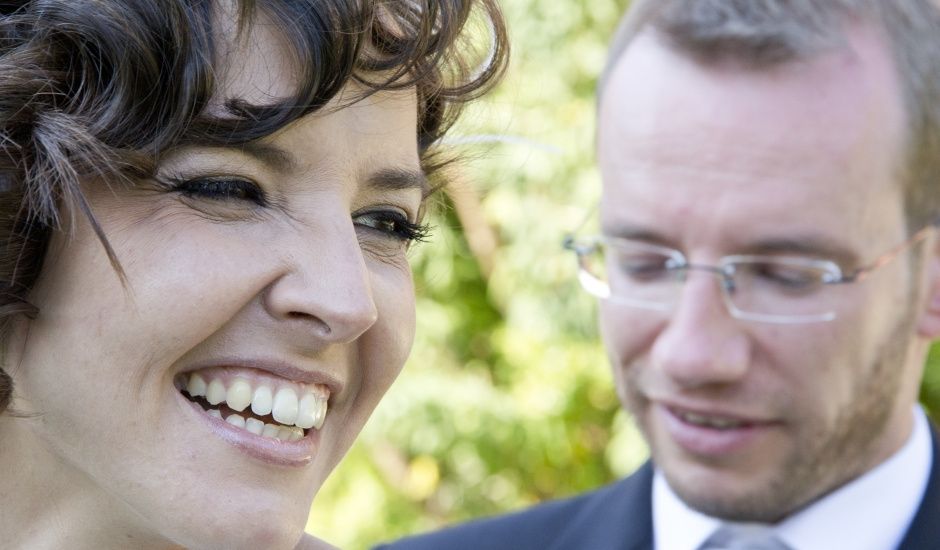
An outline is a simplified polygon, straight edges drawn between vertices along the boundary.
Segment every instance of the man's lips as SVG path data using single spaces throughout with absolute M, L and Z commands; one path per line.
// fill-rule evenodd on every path
M 692 406 L 660 401 L 653 403 L 652 411 L 668 437 L 678 446 L 691 454 L 716 458 L 722 456 L 726 456 L 752 449 L 767 435 L 776 429 L 780 423 L 763 415 L 734 411 L 725 406 Z
M 697 426 L 719 430 L 749 428 L 770 423 L 754 416 L 738 414 L 714 409 L 699 408 L 693 409 L 679 406 L 665 405 L 669 412 L 684 422 Z

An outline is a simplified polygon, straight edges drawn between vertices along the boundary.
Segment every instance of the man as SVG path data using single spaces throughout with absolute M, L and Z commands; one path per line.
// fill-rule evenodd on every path
M 929 343 L 940 335 L 940 239 L 936 228 L 940 188 L 940 11 L 928 0 L 650 0 L 636 4 L 620 28 L 600 90 L 598 147 L 604 192 L 599 211 L 603 238 L 572 240 L 586 288 L 601 297 L 601 324 L 621 401 L 641 426 L 653 460 L 629 478 L 590 494 L 400 542 L 391 548 L 622 549 L 692 550 L 720 548 L 815 550 L 940 549 L 940 447 L 916 401 Z

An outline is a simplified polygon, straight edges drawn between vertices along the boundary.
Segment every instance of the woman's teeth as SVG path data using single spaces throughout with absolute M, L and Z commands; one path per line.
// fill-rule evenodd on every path
M 221 379 L 212 377 L 207 384 L 205 377 L 197 373 L 190 373 L 184 390 L 192 397 L 201 397 L 212 406 L 224 404 L 231 410 L 241 412 L 250 406 L 251 412 L 260 417 L 271 415 L 276 423 L 266 423 L 256 418 L 232 413 L 224 418 L 226 422 L 260 436 L 291 441 L 301 439 L 304 435 L 304 429 L 314 428 L 319 430 L 323 425 L 327 411 L 329 392 L 320 386 L 298 391 L 290 387 L 282 387 L 275 392 L 271 386 L 261 383 L 254 387 L 247 379 L 236 377 L 227 388 Z M 207 413 L 223 419 L 220 409 L 208 408 Z

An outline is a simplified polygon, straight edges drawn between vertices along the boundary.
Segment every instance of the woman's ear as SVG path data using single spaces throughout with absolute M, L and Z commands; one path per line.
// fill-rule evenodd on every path
M 940 338 L 940 238 L 934 236 L 927 241 L 927 254 L 925 258 L 926 265 L 924 267 L 926 271 L 924 285 L 924 293 L 921 299 L 921 305 L 917 328 L 918 334 L 928 340 L 935 340 Z

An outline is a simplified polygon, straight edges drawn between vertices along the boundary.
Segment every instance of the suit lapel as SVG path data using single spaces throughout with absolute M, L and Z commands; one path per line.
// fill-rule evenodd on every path
M 583 497 L 570 511 L 568 523 L 557 538 L 545 550 L 652 550 L 652 506 L 651 502 L 653 471 L 651 463 L 647 462 L 631 476 Z
M 922 550 L 940 547 L 940 439 L 936 427 L 931 430 L 932 448 L 932 463 L 930 475 L 923 499 L 907 533 L 899 546 L 898 550 Z
M 633 475 L 624 482 L 620 508 L 614 512 L 618 515 L 616 521 L 621 527 L 617 535 L 623 546 L 617 546 L 630 550 L 653 550 L 652 493 L 653 469 L 652 463 L 648 461 Z

